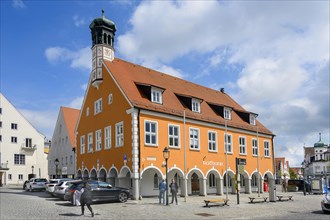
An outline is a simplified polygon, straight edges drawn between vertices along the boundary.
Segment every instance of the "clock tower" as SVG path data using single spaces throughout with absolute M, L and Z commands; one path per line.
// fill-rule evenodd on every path
M 102 73 L 102 67 L 103 59 L 110 61 L 114 61 L 114 38 L 116 30 L 115 23 L 104 17 L 104 10 L 102 10 L 102 17 L 93 20 L 89 27 L 91 29 L 92 41 L 92 74 L 91 81 L 93 86 L 97 88 L 103 82 Z

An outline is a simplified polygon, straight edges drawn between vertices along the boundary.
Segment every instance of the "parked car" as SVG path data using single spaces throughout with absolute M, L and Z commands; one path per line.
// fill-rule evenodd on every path
M 69 180 L 73 180 L 69 178 L 63 178 L 61 179 L 50 179 L 48 183 L 46 185 L 46 193 L 50 194 L 50 195 L 54 196 L 54 194 L 55 186 L 61 182 L 62 181 Z
M 120 187 L 112 187 L 111 184 L 105 182 L 93 180 L 88 180 L 90 181 L 86 181 L 91 188 L 92 201 L 94 202 L 107 201 L 113 201 L 126 202 L 130 196 L 129 189 Z M 68 187 L 65 193 L 64 199 L 71 202 L 73 205 L 73 195 L 76 190 L 81 190 L 81 189 L 83 185 L 84 181 L 77 181 L 79 182 L 75 182 L 69 187 Z
M 330 213 L 330 191 L 328 190 L 321 202 L 321 207 L 324 213 Z
M 72 183 L 77 181 L 78 180 L 74 180 L 70 179 L 71 180 L 67 180 L 61 181 L 56 185 L 55 185 L 53 194 L 56 198 L 57 197 L 61 199 L 64 199 L 65 191 Z
M 306 192 L 311 192 L 311 184 L 305 180 L 294 179 L 290 179 L 289 181 L 288 179 L 288 188 L 297 187 L 299 192 L 304 190 L 304 185 L 305 183 L 305 188 Z
M 31 192 L 35 190 L 45 190 L 46 188 L 47 179 L 43 178 L 31 178 L 26 184 L 26 190 L 29 190 Z

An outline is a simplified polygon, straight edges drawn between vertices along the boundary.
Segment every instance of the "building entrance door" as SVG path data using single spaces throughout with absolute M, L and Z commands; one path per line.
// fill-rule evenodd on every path
M 200 189 L 199 184 L 199 179 L 197 174 L 195 173 L 193 173 L 191 178 L 191 182 L 192 194 L 199 194 Z

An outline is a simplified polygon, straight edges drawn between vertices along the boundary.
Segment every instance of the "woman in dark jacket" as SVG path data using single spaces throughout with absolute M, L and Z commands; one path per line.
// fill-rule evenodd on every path
M 82 194 L 80 199 L 81 207 L 82 214 L 80 215 L 84 215 L 84 210 L 85 204 L 90 211 L 93 218 L 94 216 L 94 214 L 91 206 L 92 200 L 91 189 L 87 182 L 84 182 L 81 190 Z

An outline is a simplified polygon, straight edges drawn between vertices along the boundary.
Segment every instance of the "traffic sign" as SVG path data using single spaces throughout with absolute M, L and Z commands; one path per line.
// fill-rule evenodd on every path
M 242 174 L 244 173 L 245 166 L 243 165 L 238 165 L 238 171 L 241 175 Z

